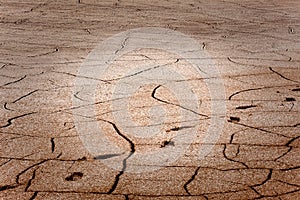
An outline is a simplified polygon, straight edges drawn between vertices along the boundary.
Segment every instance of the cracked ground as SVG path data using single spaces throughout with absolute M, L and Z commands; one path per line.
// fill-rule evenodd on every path
M 207 1 L 128 1 L 124 0 L 110 1 L 85 0 L 77 1 L 38 0 L 14 1 L 0 0 L 0 199 L 234 199 L 293 200 L 300 199 L 300 4 L 299 0 L 279 1 Z M 203 77 L 194 76 L 192 70 L 181 70 L 191 78 L 184 81 L 193 86 L 200 100 L 200 111 L 189 110 L 198 114 L 200 127 L 195 138 L 186 151 L 174 162 L 157 170 L 141 173 L 126 173 L 127 160 L 137 152 L 144 153 L 152 150 L 177 147 L 172 138 L 179 131 L 189 130 L 192 125 L 178 126 L 182 120 L 178 113 L 180 109 L 173 94 L 161 85 L 149 85 L 142 87 L 130 100 L 131 117 L 140 127 L 149 125 L 149 107 L 156 105 L 165 107 L 167 117 L 165 122 L 161 122 L 163 134 L 148 140 L 131 137 L 114 119 L 110 105 L 113 101 L 109 92 L 114 84 L 129 77 L 121 74 L 131 67 L 144 63 L 154 63 L 180 69 L 188 64 L 185 60 L 164 52 L 153 49 L 142 49 L 132 52 L 113 62 L 103 81 L 98 79 L 97 102 L 93 104 L 85 101 L 80 91 L 74 92 L 74 84 L 79 68 L 87 56 L 101 41 L 120 32 L 139 27 L 160 27 L 178 31 L 195 39 L 205 52 L 209 53 L 219 70 L 225 87 L 225 98 L 218 100 L 226 103 L 226 115 L 222 116 L 225 124 L 216 143 L 205 143 L 203 137 L 211 119 L 211 100 Z M 82 101 L 86 107 L 95 106 L 96 116 L 82 116 L 82 124 L 94 120 L 98 122 L 108 138 L 127 152 L 120 170 L 111 169 L 103 161 L 116 158 L 120 154 L 93 155 L 86 149 L 79 136 L 73 114 L 77 108 L 72 105 L 72 98 Z M 202 146 L 211 150 L 205 158 L 199 159 L 197 152 Z M 120 50 L 126 46 L 125 40 L 120 46 Z M 92 77 L 80 77 L 87 80 Z

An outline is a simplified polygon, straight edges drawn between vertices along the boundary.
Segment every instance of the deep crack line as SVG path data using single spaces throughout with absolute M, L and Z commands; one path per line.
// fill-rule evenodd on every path
M 290 147 L 292 147 L 290 145 L 296 140 L 300 138 L 300 136 L 298 136 L 293 138 L 285 144 L 285 146 Z
M 134 144 L 128 137 L 121 133 L 121 132 L 118 128 L 115 123 L 102 119 L 100 119 L 100 120 L 108 123 L 112 125 L 114 129 L 117 133 L 119 135 L 124 139 L 130 144 L 130 147 L 131 151 L 129 152 L 134 153 L 135 151 L 135 146 Z
M 279 88 L 291 86 L 296 86 L 293 84 L 291 85 L 275 86 L 268 86 L 262 87 L 252 88 L 248 89 L 240 90 L 232 94 L 228 97 L 228 100 L 232 100 L 233 97 L 241 93 L 247 92 L 249 91 L 253 91 L 266 89 Z
M 20 184 L 19 180 L 21 175 L 23 174 L 32 168 L 36 166 L 38 166 L 52 159 L 45 159 L 47 160 L 43 160 L 39 162 L 34 164 L 23 170 L 19 173 L 17 175 L 15 181 L 17 184 Z
M 39 89 L 32 91 L 22 96 L 11 102 L 12 104 L 16 103 L 24 98 L 29 96 L 34 93 L 39 91 Z M 3 107 L 5 107 L 3 108 L 9 111 L 14 111 L 14 110 L 9 108 L 8 105 L 10 103 L 5 102 Z
M 27 94 L 24 95 L 13 101 L 12 103 L 15 103 L 28 96 L 40 90 L 37 90 L 39 89 L 32 91 Z
M 33 172 L 32 176 L 29 180 L 26 186 L 25 191 L 26 193 L 28 191 L 29 187 L 30 187 L 32 182 L 36 175 L 36 170 L 37 170 L 36 168 Z
M 15 111 L 7 107 L 8 103 L 6 101 L 3 106 L 4 109 L 10 111 Z
M 255 105 L 244 105 L 236 107 L 237 110 L 243 110 L 251 108 L 258 107 Z
M 250 187 L 256 187 L 264 185 L 264 184 L 272 178 L 273 170 L 274 169 L 269 169 L 269 172 L 265 180 L 258 184 L 253 185 Z
M 229 96 L 228 100 L 231 100 L 234 96 L 244 92 L 253 91 L 258 90 L 265 89 L 265 87 L 261 87 L 257 88 L 254 88 L 242 90 L 238 91 L 234 93 Z
M 1 164 L 0 167 L 1 167 L 10 162 L 11 161 L 12 161 L 11 157 L 9 160 Z
M 180 105 L 170 102 L 160 99 L 156 97 L 155 98 L 155 94 L 157 90 L 158 89 L 163 85 L 159 85 L 157 86 L 156 86 L 152 92 L 151 97 L 160 102 L 164 102 L 162 103 L 173 105 L 179 107 L 183 109 L 191 112 L 197 115 L 202 116 L 208 118 L 209 118 L 209 116 L 199 113 L 188 108 L 186 108 Z
M 133 154 L 133 152 L 129 152 L 131 153 L 123 160 L 123 166 L 120 172 L 116 175 L 114 183 L 111 188 L 108 192 L 108 194 L 112 194 L 115 190 L 119 182 L 120 178 L 124 173 L 126 169 L 127 161 Z
M 5 186 L 0 186 L 0 191 L 2 191 L 16 188 L 18 185 L 3 185 Z
M 0 126 L 0 128 L 5 128 L 11 125 L 12 125 L 12 121 L 16 119 L 20 118 L 33 114 L 37 113 L 35 112 L 30 112 L 32 113 L 27 113 L 22 115 L 11 118 L 7 120 L 7 124 L 2 126 Z
M 24 75 L 24 76 L 17 80 L 10 82 L 7 83 L 1 86 L 8 86 L 8 85 L 16 83 L 21 81 L 27 77 L 27 75 Z
M 246 169 L 249 169 L 249 165 L 248 167 L 244 162 L 238 161 L 228 157 L 226 154 L 227 145 L 225 143 L 224 148 L 222 152 L 224 157 L 224 158 L 232 162 L 238 163 L 243 165 Z
M 279 156 L 275 159 L 273 160 L 276 161 L 283 157 L 289 153 L 290 153 L 292 149 L 291 145 L 286 152 Z
M 183 187 L 184 187 L 185 190 L 188 195 L 192 195 L 191 194 L 188 189 L 188 185 L 194 180 L 195 180 L 195 178 L 197 175 L 201 167 L 197 167 L 197 168 L 191 178 L 185 183 Z
M 114 129 L 117 133 L 120 136 L 130 144 L 130 150 L 131 148 L 129 155 L 123 160 L 122 164 L 123 164 L 122 168 L 116 176 L 115 179 L 114 183 L 108 192 L 108 194 L 112 194 L 114 192 L 118 185 L 120 178 L 124 173 L 126 169 L 127 165 L 127 161 L 135 152 L 135 145 L 128 137 L 121 133 L 121 132 L 118 128 L 115 123 L 105 120 L 101 119 L 100 120 L 108 123 L 112 125 Z
M 227 57 L 228 61 L 229 61 L 237 65 L 245 66 L 260 67 L 264 67 L 264 65 L 260 65 L 250 64 L 243 63 L 235 61 L 234 61 L 229 57 Z
M 55 145 L 54 138 L 52 138 L 50 139 L 51 145 L 51 152 L 53 153 L 55 150 Z
M 279 76 L 284 79 L 290 81 L 297 83 L 300 83 L 299 81 L 295 81 L 288 78 L 284 76 L 278 72 L 276 71 L 271 67 L 268 68 L 271 70 L 271 71 Z
M 38 192 L 37 191 L 35 192 L 34 193 L 30 198 L 29 200 L 34 200 L 37 196 Z
M 258 192 L 253 186 L 249 186 L 250 189 L 256 193 L 259 197 L 255 198 L 253 198 L 253 200 L 256 199 L 263 197 L 263 195 Z

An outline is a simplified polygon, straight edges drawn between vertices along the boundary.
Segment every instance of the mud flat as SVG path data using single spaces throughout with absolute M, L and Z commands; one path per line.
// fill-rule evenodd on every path
M 65 2 L 52 0 L 0 1 L 0 199 L 211 199 L 300 199 L 300 103 L 300 1 L 216 1 L 135 1 L 109 1 L 86 0 Z M 209 59 L 217 68 L 224 87 L 224 98 L 213 99 L 205 81 L 216 79 L 212 76 L 204 78 L 200 74 L 195 74 L 189 62 L 175 54 L 151 48 L 137 50 L 124 55 L 110 64 L 110 69 L 98 79 L 78 75 L 89 54 L 103 41 L 121 32 L 143 27 L 159 27 L 180 32 L 198 42 L 201 51 L 210 56 L 201 59 Z M 111 92 L 120 81 L 130 80 L 150 70 L 144 70 L 124 77 L 126 70 L 146 64 L 157 66 L 166 66 L 190 77 L 176 82 L 190 84 L 198 99 L 199 109 L 193 110 L 183 106 L 176 99 L 176 94 L 169 91 L 166 85 L 149 84 L 140 87 L 138 91 L 128 98 L 130 118 L 139 127 L 150 128 L 152 118 L 161 128 L 161 133 L 150 138 L 135 137 L 126 132 L 130 126 L 122 126 L 113 114 L 122 110 L 111 96 Z M 96 155 L 89 150 L 83 140 L 85 134 L 79 132 L 78 126 L 87 126 L 96 120 L 105 135 L 120 151 Z M 147 170 L 149 166 L 129 161 L 133 156 L 166 149 L 175 150 L 178 145 L 187 145 L 186 150 L 173 162 L 165 164 L 155 171 Z M 212 106 L 216 100 L 226 107 L 226 112 L 220 117 L 224 123 L 216 140 L 212 142 L 205 140 L 213 118 Z M 189 113 L 193 112 L 198 120 L 194 138 L 189 144 L 179 143 L 172 139 L 180 133 L 188 134 L 196 126 L 185 122 L 181 115 L 182 110 Z M 94 102 L 87 101 L 82 91 L 73 91 L 78 78 L 84 84 L 91 80 L 98 83 Z M 92 107 L 95 111 L 93 116 L 78 115 L 82 119 L 74 118 L 74 110 L 83 112 Z M 165 110 L 166 118 L 161 122 L 156 110 L 149 109 L 154 105 Z M 128 172 L 127 163 L 145 171 L 140 173 Z M 122 158 L 117 170 L 112 166 L 118 158 Z M 202 149 L 209 150 L 205 158 L 199 157 Z M 158 154 L 152 158 L 161 159 L 161 163 L 169 162 Z M 122 41 L 119 50 L 125 49 L 128 41 Z M 74 106 L 74 99 L 80 102 L 81 106 Z M 92 129 L 85 132 L 88 136 Z

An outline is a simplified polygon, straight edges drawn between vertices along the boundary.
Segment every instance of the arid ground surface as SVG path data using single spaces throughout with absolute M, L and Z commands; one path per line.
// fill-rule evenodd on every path
M 199 199 L 300 199 L 300 19 L 300 1 L 226 1 L 173 1 L 125 1 L 75 0 L 69 1 L 45 0 L 0 0 L 0 199 Z M 121 73 L 145 62 L 177 69 L 179 73 L 186 73 L 190 79 L 182 80 L 193 86 L 194 92 L 199 97 L 199 127 L 196 131 L 196 136 L 185 152 L 175 161 L 156 170 L 137 173 L 126 171 L 126 165 L 120 171 L 110 167 L 104 162 L 119 155 L 92 155 L 82 141 L 77 126 L 94 121 L 98 122 L 109 140 L 126 152 L 145 154 L 155 150 L 176 148 L 177 143 L 171 140 L 180 131 L 188 130 L 189 125 L 180 127 L 180 109 L 173 93 L 158 85 L 145 85 L 130 98 L 128 109 L 131 113 L 131 118 L 140 128 L 149 126 L 149 108 L 154 105 L 165 107 L 167 118 L 161 122 L 161 134 L 150 139 L 132 137 L 113 117 L 111 91 L 118 81 L 128 78 Z M 196 40 L 219 70 L 225 88 L 224 99 L 214 99 L 210 96 L 204 78 L 194 74 L 185 60 L 173 54 L 155 49 L 140 49 L 125 55 L 111 64 L 109 69 L 99 82 L 96 93 L 96 103 L 92 104 L 84 99 L 80 91 L 73 91 L 80 67 L 89 54 L 102 41 L 120 32 L 141 27 L 160 27 L 178 31 Z M 211 144 L 204 139 L 211 122 L 211 110 L 212 100 L 226 104 L 226 112 L 222 117 L 224 125 L 217 140 Z M 83 121 L 74 120 L 74 110 L 87 108 L 91 106 L 95 108 L 95 116 L 81 116 Z M 211 150 L 205 158 L 199 159 L 198 153 L 202 148 Z M 81 101 L 83 106 L 74 106 L 73 99 Z M 84 80 L 98 80 L 91 77 L 78 77 Z M 144 163 L 137 163 L 142 170 Z M 124 41 L 119 48 L 127 46 Z

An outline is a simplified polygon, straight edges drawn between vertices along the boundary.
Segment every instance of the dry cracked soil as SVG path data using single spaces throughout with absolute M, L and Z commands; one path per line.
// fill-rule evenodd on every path
M 0 199 L 191 199 L 232 199 L 293 200 L 300 199 L 300 4 L 299 0 L 245 1 L 227 0 L 219 1 L 171 0 L 167 1 L 125 0 L 70 0 L 66 1 L 50 0 L 0 0 Z M 224 98 L 216 99 L 211 97 L 206 80 L 213 84 L 216 77 L 202 77 L 194 71 L 185 59 L 166 51 L 155 49 L 139 49 L 128 53 L 110 63 L 109 68 L 100 79 L 78 75 L 78 71 L 89 54 L 103 41 L 121 32 L 143 27 L 159 27 L 183 33 L 198 42 L 202 52 L 207 52 L 219 71 L 224 87 Z M 112 105 L 116 100 L 112 96 L 115 86 L 121 81 L 131 80 L 149 70 L 144 70 L 125 76 L 134 67 L 148 64 L 175 69 L 189 78 L 173 81 L 189 84 L 198 98 L 199 109 L 195 111 L 180 105 L 175 93 L 162 84 L 151 84 L 141 85 L 136 92 L 129 97 L 127 108 L 131 121 L 135 122 L 136 128 L 145 128 L 159 124 L 159 133 L 148 138 L 140 138 L 125 131 L 130 129 L 117 121 L 113 113 L 123 109 L 122 103 Z M 166 149 L 174 150 L 181 145 L 175 138 L 179 133 L 188 134 L 193 131 L 195 136 L 184 151 L 172 162 L 165 163 L 164 157 L 158 154 L 154 158 L 162 163 L 157 170 L 146 170 L 148 166 L 142 162 L 128 162 L 135 156 Z M 83 141 L 85 134 L 80 133 L 78 126 L 88 125 L 97 122 L 106 139 L 124 151 L 107 154 L 92 154 Z M 206 137 L 213 118 L 212 106 L 214 101 L 226 106 L 226 112 L 218 118 L 225 124 L 217 129 L 221 133 L 215 141 L 207 143 Z M 98 82 L 95 94 L 95 102 L 87 101 L 81 91 L 74 91 L 75 83 L 78 78 L 82 79 L 83 87 L 86 79 Z M 195 128 L 195 122 L 184 121 L 181 110 L 198 115 Z M 83 111 L 92 107 L 95 115 L 74 117 L 78 110 Z M 119 169 L 111 168 L 110 161 L 122 157 Z M 155 105 L 159 109 L 164 108 L 166 117 L 157 116 L 158 111 L 149 109 Z M 202 149 L 210 150 L 205 157 L 198 157 Z M 127 171 L 129 164 L 143 172 Z M 120 51 L 128 45 L 124 40 L 120 45 Z M 82 102 L 80 106 L 74 106 L 74 101 Z M 96 141 L 101 138 L 96 137 L 91 141 Z M 152 118 L 157 124 L 151 124 Z

